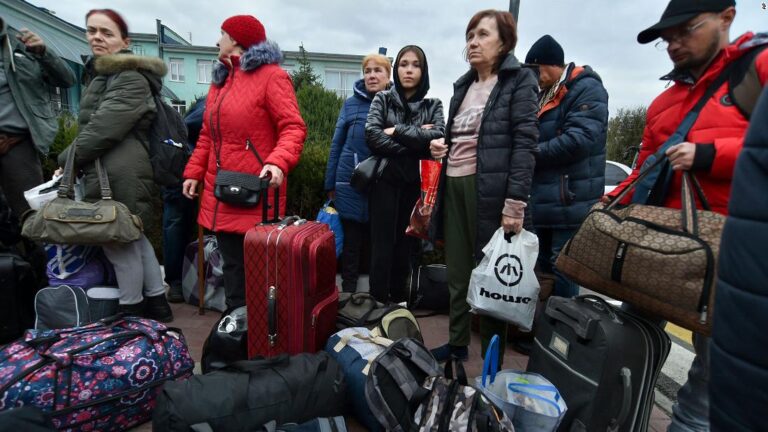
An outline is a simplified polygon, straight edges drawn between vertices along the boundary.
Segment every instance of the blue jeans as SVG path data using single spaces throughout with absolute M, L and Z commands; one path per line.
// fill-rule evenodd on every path
M 673 407 L 673 413 L 668 432 L 709 432 L 709 393 L 708 389 L 710 375 L 709 352 L 710 338 L 693 333 L 693 344 L 696 355 L 688 373 L 688 379 L 678 392 L 677 401 Z
M 165 282 L 172 286 L 181 284 L 184 255 L 187 244 L 191 241 L 194 235 L 194 229 L 196 217 L 196 201 L 188 199 L 182 195 L 181 186 L 177 187 L 163 187 L 163 215 L 162 219 L 163 229 L 163 246 L 165 277 Z
M 576 296 L 579 292 L 579 286 L 555 269 L 555 262 L 561 250 L 565 244 L 575 233 L 577 229 L 559 229 L 537 228 L 536 233 L 539 239 L 539 253 L 537 263 L 541 271 L 547 273 L 552 273 L 556 276 L 553 295 L 569 298 Z

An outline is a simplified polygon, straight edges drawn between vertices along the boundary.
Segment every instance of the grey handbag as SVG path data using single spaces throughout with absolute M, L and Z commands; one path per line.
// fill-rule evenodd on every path
M 364 160 L 356 165 L 352 174 L 350 181 L 350 185 L 359 193 L 367 193 L 370 189 L 381 177 L 388 163 L 388 159 L 385 157 L 377 155 L 373 155 Z
M 140 218 L 132 214 L 128 207 L 113 198 L 106 172 L 101 165 L 100 159 L 96 159 L 95 164 L 101 191 L 101 200 L 94 203 L 77 201 L 73 198 L 74 184 L 74 159 L 76 148 L 75 143 L 68 153 L 63 175 L 56 198 L 45 204 L 39 211 L 29 210 L 22 217 L 23 222 L 22 235 L 35 241 L 54 244 L 99 245 L 114 243 L 129 243 L 137 240 L 142 236 L 143 226 Z
M 47 287 L 40 290 L 35 296 L 35 329 L 44 330 L 77 327 L 85 325 L 91 322 L 87 295 L 83 289 L 75 286 L 62 285 L 55 287 Z

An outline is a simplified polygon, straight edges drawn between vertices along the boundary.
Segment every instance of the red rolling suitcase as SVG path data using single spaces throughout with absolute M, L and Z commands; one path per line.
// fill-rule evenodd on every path
M 334 333 L 338 304 L 338 290 L 335 284 L 336 260 L 334 235 L 326 224 L 290 217 L 276 223 L 258 225 L 245 234 L 244 251 L 246 282 L 246 300 L 248 319 L 248 356 L 272 356 L 284 353 L 295 354 L 322 350 L 330 336 Z M 263 220 L 267 220 L 267 200 L 265 195 L 263 207 Z M 279 196 L 274 196 L 274 210 L 276 214 L 279 208 Z

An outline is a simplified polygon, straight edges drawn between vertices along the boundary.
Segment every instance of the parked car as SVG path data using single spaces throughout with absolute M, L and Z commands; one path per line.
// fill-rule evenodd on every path
M 626 179 L 632 171 L 630 167 L 618 162 L 608 160 L 606 161 L 605 178 L 604 193 L 608 193 L 615 189 L 618 185 Z

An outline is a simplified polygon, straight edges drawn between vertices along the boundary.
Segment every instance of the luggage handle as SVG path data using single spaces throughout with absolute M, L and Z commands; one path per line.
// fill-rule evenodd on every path
M 557 297 L 552 297 L 547 303 L 545 314 L 554 320 L 562 322 L 573 329 L 577 336 L 585 340 L 591 340 L 595 332 L 596 320 L 588 316 L 577 308 L 573 303 Z
M 268 292 L 267 304 L 268 306 L 268 336 L 269 346 L 273 348 L 276 344 L 278 335 L 277 334 L 277 290 L 275 286 L 270 286 Z
M 269 224 L 276 223 L 280 220 L 279 216 L 280 192 L 280 188 L 275 188 L 273 208 L 273 218 L 269 219 L 268 213 L 269 205 L 268 201 L 269 191 L 269 182 L 271 179 L 271 174 L 268 173 L 267 176 L 263 177 L 261 181 L 261 189 L 263 193 L 262 204 L 262 219 L 261 224 Z
M 623 425 L 629 415 L 630 408 L 632 397 L 632 392 L 631 373 L 630 369 L 626 367 L 622 367 L 619 373 L 622 382 L 623 392 L 622 405 L 617 418 L 611 420 L 608 427 L 608 432 L 617 432 L 622 424 Z
M 577 296 L 574 298 L 584 300 L 590 300 L 594 301 L 593 306 L 597 308 L 598 310 L 603 311 L 608 314 L 612 321 L 613 321 L 617 324 L 623 325 L 623 320 L 616 314 L 613 306 L 611 305 L 601 297 L 591 294 L 585 294 L 583 295 Z

